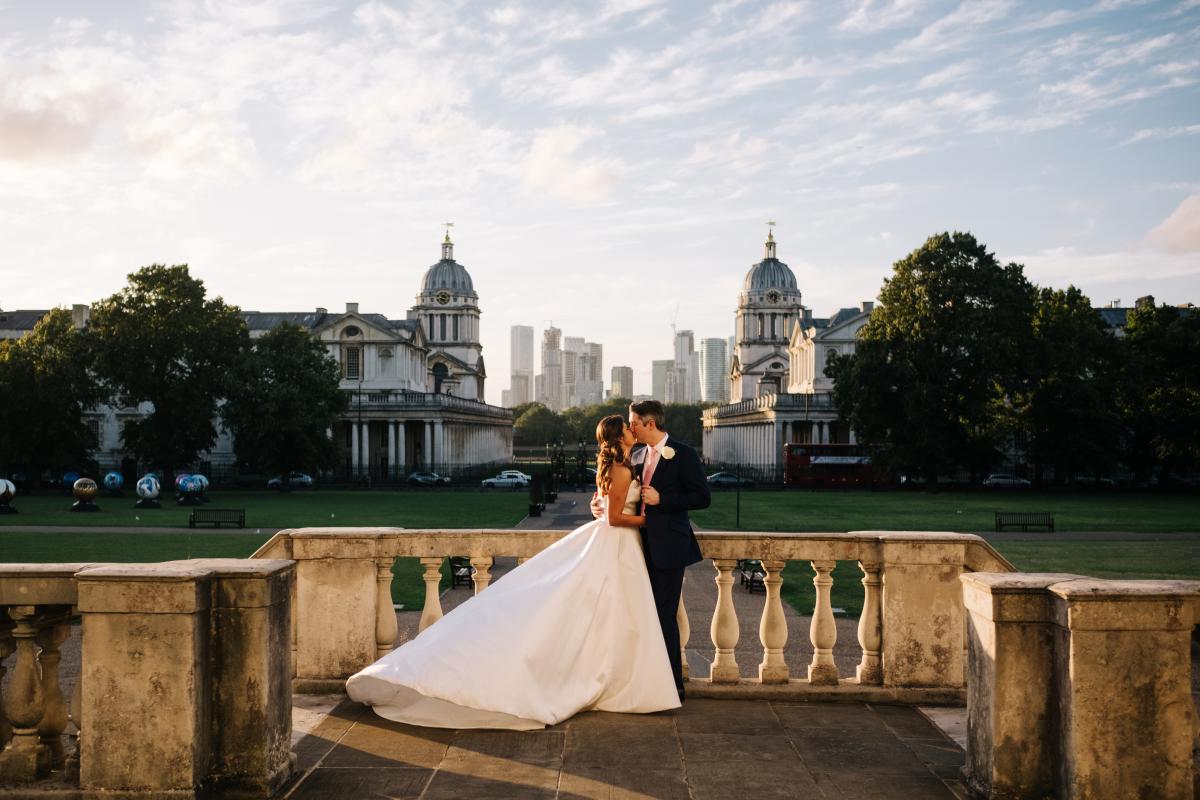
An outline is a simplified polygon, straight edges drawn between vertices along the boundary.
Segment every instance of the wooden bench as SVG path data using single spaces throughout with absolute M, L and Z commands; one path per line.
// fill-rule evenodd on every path
M 199 524 L 212 524 L 218 527 L 224 524 L 235 525 L 240 528 L 245 528 L 245 509 L 193 508 L 190 513 L 188 523 L 190 528 L 194 528 Z
M 1055 531 L 1054 520 L 1049 512 L 995 512 L 995 529 L 998 533 L 1007 527 L 1020 527 L 1022 531 L 1027 531 L 1031 527 L 1046 527 L 1050 533 Z
M 764 580 L 766 572 L 762 569 L 761 562 L 757 560 L 740 560 L 737 567 L 741 577 L 741 584 L 748 592 L 752 593 L 759 590 L 766 592 Z
M 451 589 L 455 588 L 461 585 L 469 587 L 473 585 L 472 575 L 475 569 L 471 566 L 469 558 L 463 557 L 450 557 L 449 561 L 452 582 Z

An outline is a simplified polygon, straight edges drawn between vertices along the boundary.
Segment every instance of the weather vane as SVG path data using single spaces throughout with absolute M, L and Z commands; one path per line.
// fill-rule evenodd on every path
M 776 226 L 776 222 L 773 220 L 769 220 L 765 223 L 771 228 L 772 228 Z
M 450 228 L 454 227 L 454 222 L 445 222 L 443 224 L 446 229 L 446 235 L 447 239 L 449 238 Z

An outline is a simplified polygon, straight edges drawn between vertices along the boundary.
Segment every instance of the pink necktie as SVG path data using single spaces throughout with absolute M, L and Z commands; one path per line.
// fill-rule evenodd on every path
M 657 450 L 653 447 L 650 447 L 647 454 L 646 463 L 644 470 L 643 483 L 644 487 L 650 485 L 654 470 L 656 466 L 658 458 Z

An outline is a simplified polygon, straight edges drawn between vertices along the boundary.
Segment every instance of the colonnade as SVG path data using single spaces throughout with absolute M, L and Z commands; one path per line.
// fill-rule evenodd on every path
M 390 470 L 403 471 L 412 468 L 435 470 L 449 465 L 486 463 L 508 459 L 511 455 L 511 440 L 504 435 L 508 429 L 497 425 L 454 420 L 344 420 L 350 431 L 348 448 L 352 473 L 362 473 L 385 460 Z
M 721 424 L 704 430 L 704 455 L 710 461 L 721 463 L 739 463 L 761 467 L 777 467 L 782 463 L 784 445 L 790 443 L 828 444 L 835 441 L 834 420 L 783 420 L 775 419 Z M 854 433 L 851 429 L 848 434 L 848 444 L 856 444 Z

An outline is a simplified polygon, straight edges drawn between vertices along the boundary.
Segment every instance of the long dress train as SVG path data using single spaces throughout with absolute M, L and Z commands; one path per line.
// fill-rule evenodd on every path
M 347 680 L 347 693 L 353 700 L 370 705 L 379 715 L 392 720 L 429 727 L 532 729 L 552 725 L 585 709 L 637 713 L 677 708 L 680 704 L 656 613 L 637 528 L 612 527 L 603 518 L 583 525 L 456 608 L 420 634 Z M 635 480 L 626 496 L 625 513 L 636 513 L 640 487 Z

